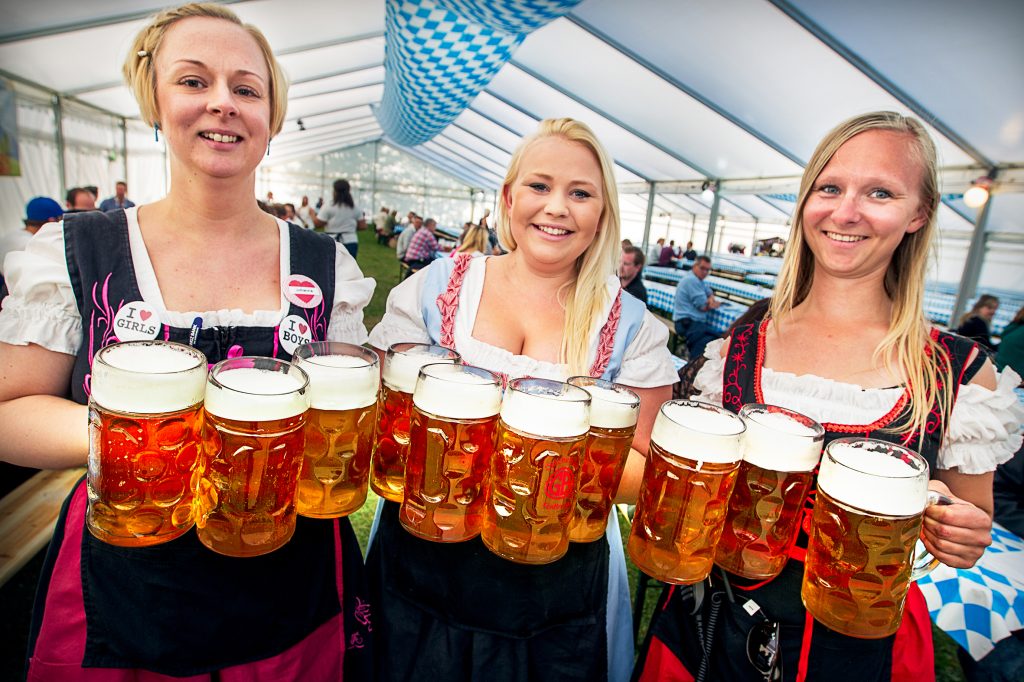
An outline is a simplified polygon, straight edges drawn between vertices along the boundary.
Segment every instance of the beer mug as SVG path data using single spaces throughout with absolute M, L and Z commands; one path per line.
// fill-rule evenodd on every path
M 701 581 L 710 573 L 717 543 L 722 532 L 729 499 L 742 457 L 741 440 L 745 427 L 741 418 L 724 409 L 701 401 L 675 400 L 663 404 L 653 426 L 648 455 L 627 547 L 630 556 L 639 569 L 655 579 L 674 584 L 688 584 Z
M 520 378 L 509 382 L 501 407 L 496 451 L 492 461 L 489 479 L 489 502 L 486 508 L 481 537 L 484 543 L 494 554 L 518 563 L 543 564 L 555 561 L 567 552 L 569 540 L 568 528 L 575 506 L 575 493 L 589 425 L 591 397 L 584 389 L 561 382 L 542 379 Z
M 445 363 L 425 365 L 421 368 L 413 397 L 409 450 L 405 468 L 404 497 L 400 511 L 401 524 L 412 534 L 425 539 L 440 542 L 459 542 L 479 535 L 486 500 L 484 492 L 486 477 L 494 451 L 498 417 L 501 401 L 501 383 L 490 371 L 466 365 Z
M 213 551 L 230 556 L 247 557 L 268 553 L 285 544 L 294 532 L 296 518 L 295 495 L 304 450 L 304 429 L 309 402 L 307 374 L 291 363 L 267 357 L 240 357 L 222 361 L 211 369 L 207 383 L 203 437 L 206 466 L 200 485 L 199 502 L 202 514 L 197 520 L 197 533 L 201 542 Z
M 194 525 L 193 503 L 200 465 L 202 405 L 208 363 L 202 352 L 185 345 L 160 341 L 134 341 L 113 344 L 98 351 L 93 359 L 90 382 L 89 421 L 90 440 L 87 479 L 88 504 L 87 525 L 93 535 L 108 544 L 137 547 L 159 544 L 183 535 Z
M 409 435 L 412 406 L 412 396 L 417 380 L 419 370 L 423 365 L 442 362 L 459 363 L 462 357 L 455 351 L 439 346 L 415 343 L 397 343 L 389 347 L 385 357 L 382 386 L 379 397 L 371 467 L 370 485 L 377 494 L 388 500 L 401 503 L 404 497 L 405 464 L 409 446 Z
M 741 408 L 739 415 L 746 425 L 742 440 L 743 459 L 729 503 L 724 530 L 716 548 L 715 563 L 724 569 L 745 578 L 763 580 L 774 578 L 781 572 L 788 558 L 788 553 L 799 532 L 805 498 L 812 486 L 814 470 L 820 460 L 825 430 L 814 420 L 785 408 L 771 405 L 749 404 Z
M 297 514 L 314 518 L 331 518 L 345 516 L 357 510 L 364 504 L 367 494 L 380 379 L 378 359 L 376 352 L 351 344 L 334 342 L 312 342 L 299 347 L 293 355 L 293 363 L 308 374 L 310 409 L 306 417 L 304 455 L 296 495 Z
M 804 605 L 817 621 L 848 636 L 869 639 L 881 638 L 895 633 L 900 624 L 905 600 L 910 583 L 928 573 L 937 563 L 927 552 L 915 558 L 925 508 L 932 503 L 950 503 L 949 498 L 928 490 L 929 468 L 925 459 L 912 450 L 884 441 L 862 438 L 844 438 L 832 442 L 825 448 L 818 474 L 816 496 L 801 592 Z
M 630 449 L 639 413 L 640 399 L 638 395 L 624 386 L 586 376 L 577 376 L 569 379 L 567 383 L 587 390 L 591 395 L 591 415 L 576 499 L 576 504 L 570 527 L 570 542 L 591 542 L 603 537 L 618 486 Z

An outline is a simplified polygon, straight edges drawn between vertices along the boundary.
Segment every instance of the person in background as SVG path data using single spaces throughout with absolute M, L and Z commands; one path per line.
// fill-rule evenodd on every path
M 115 195 L 103 200 L 98 209 L 105 212 L 119 208 L 127 208 L 134 207 L 135 203 L 126 197 L 127 186 L 126 182 L 122 180 L 115 183 Z
M 993 295 L 983 294 L 977 300 L 969 311 L 963 315 L 955 332 L 960 335 L 978 342 L 990 352 L 995 352 L 996 346 L 990 337 L 992 320 L 999 306 L 999 299 Z
M 588 127 L 572 119 L 548 119 L 514 151 L 499 196 L 498 230 L 507 255 L 438 259 L 390 291 L 384 317 L 371 334 L 370 343 L 381 352 L 397 341 L 442 344 L 459 352 L 465 362 L 514 378 L 526 376 L 559 380 L 583 373 L 631 386 L 641 398 L 640 416 L 627 468 L 619 486 L 620 502 L 635 498 L 654 418 L 676 377 L 667 347 L 667 331 L 639 301 L 622 293 L 618 279 L 612 274 L 620 248 L 619 205 L 611 160 Z M 566 556 L 547 565 L 521 566 L 492 555 L 478 538 L 449 545 L 421 540 L 401 528 L 396 502 L 384 502 L 366 563 L 374 581 L 375 634 L 381 680 L 485 680 L 492 682 L 537 680 L 625 682 L 632 666 L 633 647 L 622 543 L 613 514 L 605 540 L 570 544 Z
M 1016 314 L 1010 323 L 1003 329 L 995 360 L 996 365 L 999 370 L 1009 367 L 1024 377 L 1024 306 Z
M 631 245 L 624 247 L 620 255 L 620 260 L 618 268 L 618 275 L 620 283 L 623 289 L 645 304 L 647 304 L 647 292 L 642 280 L 642 273 L 644 265 L 644 255 L 641 249 Z
M 489 219 L 491 212 L 490 208 L 485 208 L 478 224 L 486 229 L 490 229 Z
M 956 568 L 972 567 L 990 543 L 993 470 L 1020 447 L 1019 425 L 1024 414 L 1011 392 L 1020 378 L 1008 371 L 1000 378 L 977 344 L 933 328 L 924 315 L 922 302 L 940 198 L 935 146 L 921 121 L 892 112 L 875 112 L 848 119 L 829 132 L 812 154 L 801 180 L 786 254 L 766 319 L 735 328 L 730 338 L 707 345 L 704 364 L 693 382 L 702 399 L 736 412 L 746 403 L 767 403 L 793 409 L 824 425 L 826 443 L 850 434 L 898 443 L 920 453 L 929 463 L 932 490 L 950 497 L 954 503 L 926 507 L 920 537 L 937 560 Z M 693 591 L 664 591 L 636 670 L 638 680 L 688 679 L 683 671 L 706 680 L 823 680 L 827 682 L 935 680 L 931 626 L 923 596 L 915 585 L 908 594 L 899 633 L 880 639 L 856 639 L 826 628 L 811 618 L 801 602 L 802 558 L 808 539 L 801 535 L 780 575 L 769 581 L 746 580 L 728 572 L 714 570 L 698 604 Z M 815 503 L 813 490 L 805 501 L 805 515 Z M 704 628 L 714 607 L 717 627 Z
M 664 245 L 665 239 L 660 237 L 655 243 L 648 246 L 645 262 L 657 264 L 659 263 L 661 251 Z
M 390 214 L 386 206 L 381 206 L 380 211 L 374 219 L 374 225 L 378 243 L 382 245 L 387 244 L 393 234 L 393 229 L 388 231 L 388 221 Z
M 709 312 L 720 307 L 721 303 L 715 296 L 710 286 L 705 281 L 711 269 L 711 260 L 706 256 L 699 256 L 694 262 L 692 269 L 681 278 L 675 290 L 672 318 L 677 336 L 685 338 L 690 360 L 700 356 L 709 342 L 719 337 L 712 329 L 709 322 Z
M 355 259 L 358 252 L 358 239 L 357 230 L 365 228 L 365 221 L 362 217 L 362 212 L 354 205 L 349 182 L 342 178 L 333 183 L 333 203 L 313 216 L 315 225 L 324 229 L 327 234 L 343 245 Z
M 88 190 L 82 187 L 75 187 L 68 190 L 66 194 L 66 212 L 72 212 L 96 210 L 95 198 Z
M 457 248 L 451 252 L 451 256 L 456 257 L 461 254 L 475 255 L 484 254 L 489 254 L 491 251 L 488 230 L 481 226 L 469 223 L 464 233 L 461 241 Z
M 693 248 L 693 241 L 688 241 L 685 249 L 682 254 L 682 259 L 690 261 L 694 261 L 697 257 L 697 252 Z
M 297 217 L 301 222 L 302 226 L 309 229 L 315 229 L 315 223 L 313 219 L 313 209 L 309 203 L 309 198 L 307 195 L 303 195 L 301 199 L 301 203 L 296 212 Z
M 408 247 L 414 235 L 422 226 L 423 222 L 421 217 L 411 211 L 408 216 L 409 222 L 399 235 L 396 245 L 396 256 L 399 261 L 404 261 Z
M 404 262 L 409 265 L 411 271 L 414 272 L 430 264 L 435 258 L 440 248 L 435 235 L 436 229 L 436 221 L 432 218 L 427 218 L 416 230 L 409 242 L 404 254 Z
M 5 233 L 0 239 L 0 276 L 4 275 L 4 262 L 7 254 L 13 251 L 21 251 L 25 249 L 33 235 L 37 233 L 41 227 L 48 223 L 60 221 L 63 214 L 63 210 L 58 202 L 48 197 L 39 196 L 31 199 L 26 205 L 25 211 L 24 228 Z
M 631 240 L 627 239 L 623 239 L 622 241 L 621 239 L 621 249 L 624 250 L 627 248 L 632 246 L 632 244 Z
M 362 344 L 367 337 L 361 314 L 374 289 L 346 250 L 326 237 L 279 221 L 259 210 L 255 196 L 256 171 L 271 137 L 281 131 L 287 103 L 287 80 L 263 34 L 223 5 L 210 3 L 167 9 L 145 24 L 130 47 L 123 71 L 145 123 L 158 125 L 168 153 L 169 195 L 142 207 L 67 215 L 63 223 L 43 226 L 26 249 L 8 258 L 11 295 L 0 317 L 0 459 L 41 468 L 84 467 L 90 450 L 88 404 L 93 354 L 115 341 L 117 302 L 148 307 L 158 338 L 196 346 L 212 364 L 234 355 L 292 357 L 280 341 L 282 322 L 289 315 L 308 320 L 313 339 Z M 291 541 L 268 555 L 240 560 L 207 550 L 192 531 L 160 546 L 134 548 L 105 544 L 86 530 L 87 489 L 80 480 L 63 507 L 44 563 L 31 633 L 27 678 L 38 682 L 144 680 L 148 682 L 300 679 L 306 682 L 373 679 L 370 631 L 360 549 L 348 519 L 298 519 Z M 299 273 L 319 286 L 324 302 L 313 311 L 285 301 L 287 273 Z
M 295 206 L 291 203 L 283 203 L 283 215 L 281 217 L 286 221 L 292 223 L 299 224 L 300 220 L 298 219 Z
M 664 240 L 660 240 L 662 247 L 658 257 L 657 265 L 663 267 L 674 267 L 676 255 L 674 241 L 671 241 L 668 245 L 664 244 Z

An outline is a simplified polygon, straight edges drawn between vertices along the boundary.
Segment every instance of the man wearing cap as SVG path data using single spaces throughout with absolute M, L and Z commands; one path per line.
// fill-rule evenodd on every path
M 63 213 L 61 206 L 54 199 L 39 196 L 32 199 L 26 204 L 26 216 L 23 229 L 10 231 L 0 237 L 0 283 L 4 272 L 4 262 L 9 252 L 24 250 L 32 236 L 45 224 L 61 220 Z
M 136 204 L 126 197 L 127 185 L 125 181 L 118 181 L 115 185 L 115 196 L 104 199 L 101 203 L 99 209 L 104 212 L 114 210 L 120 208 L 127 208 L 134 207 Z

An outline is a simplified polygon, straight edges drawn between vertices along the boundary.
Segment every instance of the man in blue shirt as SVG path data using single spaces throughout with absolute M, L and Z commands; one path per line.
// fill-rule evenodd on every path
M 134 202 L 126 197 L 127 186 L 125 181 L 118 181 L 115 186 L 115 195 L 106 199 L 101 202 L 99 209 L 104 212 L 121 208 L 129 208 L 135 206 Z
M 721 303 L 715 297 L 709 285 L 704 281 L 711 269 L 711 260 L 706 256 L 698 256 L 691 270 L 681 278 L 675 292 L 672 317 L 677 335 L 685 338 L 690 359 L 697 358 L 702 354 L 707 343 L 719 337 L 708 325 L 708 312 L 719 307 Z

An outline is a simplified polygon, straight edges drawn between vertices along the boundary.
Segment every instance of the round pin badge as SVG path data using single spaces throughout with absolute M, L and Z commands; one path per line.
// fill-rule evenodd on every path
M 305 275 L 291 274 L 284 279 L 284 295 L 288 301 L 302 308 L 308 309 L 317 307 L 323 300 L 323 294 L 318 284 Z
M 114 333 L 119 341 L 134 341 L 155 339 L 158 335 L 161 325 L 156 309 L 143 301 L 133 301 L 124 304 L 117 312 L 114 318 Z
M 296 315 L 289 315 L 283 319 L 279 327 L 279 340 L 282 347 L 290 354 L 294 353 L 297 347 L 311 341 L 312 339 L 312 332 L 307 321 L 301 317 Z

